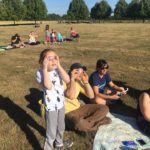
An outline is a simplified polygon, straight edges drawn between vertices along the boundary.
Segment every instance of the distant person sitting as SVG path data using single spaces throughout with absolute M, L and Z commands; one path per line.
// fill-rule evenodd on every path
M 35 32 L 31 31 L 29 35 L 29 45 L 37 45 L 41 43 L 37 40 L 38 35 L 35 33 Z
M 71 26 L 71 31 L 70 36 L 73 38 L 79 38 L 80 37 L 79 34 L 80 33 L 78 33 L 74 30 L 73 29 Z
M 20 35 L 17 33 L 11 37 L 11 46 L 14 48 L 21 48 L 25 47 L 25 45 L 22 41 Z
M 56 39 L 59 45 L 61 42 L 63 42 L 63 37 L 61 33 L 59 32 L 57 32 L 56 37 Z
M 96 67 L 96 71 L 93 72 L 90 77 L 90 83 L 93 89 L 95 96 L 95 102 L 98 104 L 102 104 L 104 105 L 113 103 L 112 99 L 113 100 L 119 100 L 120 98 L 119 94 L 121 94 L 125 95 L 126 93 L 125 89 L 122 87 L 117 86 L 111 79 L 111 78 L 108 72 L 109 65 L 108 64 L 105 60 L 101 59 L 100 58 L 97 62 Z M 109 88 L 110 86 L 110 90 L 105 90 L 108 84 Z
M 139 127 L 145 134 L 150 135 L 150 89 L 142 93 L 141 94 L 139 98 L 137 112 L 138 110 L 137 114 L 138 112 L 137 119 L 137 123 Z

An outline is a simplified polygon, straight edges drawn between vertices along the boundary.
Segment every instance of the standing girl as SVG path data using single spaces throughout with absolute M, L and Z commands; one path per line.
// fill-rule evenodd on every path
M 45 28 L 45 43 L 49 43 L 50 41 L 50 36 L 49 25 L 46 25 Z
M 60 64 L 59 58 L 57 54 L 53 51 L 49 49 L 46 49 L 42 51 L 40 55 L 39 62 L 42 66 L 40 70 L 37 71 L 36 78 L 38 82 L 42 85 L 44 93 L 44 101 L 46 112 L 46 137 L 44 146 L 44 150 L 52 150 L 53 148 L 53 143 L 56 148 L 60 148 L 64 146 L 63 141 L 63 134 L 65 129 L 65 125 L 64 118 L 65 118 L 64 111 L 64 95 L 63 80 L 67 85 L 70 81 L 70 78 L 66 72 Z

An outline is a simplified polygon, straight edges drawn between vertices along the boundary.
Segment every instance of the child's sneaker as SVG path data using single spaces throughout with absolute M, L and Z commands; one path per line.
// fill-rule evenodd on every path
M 59 149 L 63 148 L 64 145 L 62 144 L 64 143 L 58 144 L 55 143 L 55 147 L 54 145 L 55 149 L 59 150 Z
M 55 144 L 55 149 L 60 150 L 62 148 L 70 148 L 73 144 L 73 142 L 68 139 L 69 140 L 65 140 L 64 139 L 63 144 Z

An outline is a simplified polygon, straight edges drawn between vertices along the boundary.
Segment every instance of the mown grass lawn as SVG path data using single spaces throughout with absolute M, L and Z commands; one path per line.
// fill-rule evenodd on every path
M 14 149 L 23 150 L 33 150 L 31 149 L 39 150 L 42 148 L 44 140 L 44 119 L 39 116 L 39 107 L 37 103 L 38 100 L 41 95 L 39 89 L 39 87 L 35 79 L 35 72 L 39 67 L 38 60 L 39 54 L 44 48 L 51 47 L 58 53 L 61 58 L 61 63 L 67 71 L 71 63 L 80 62 L 87 66 L 89 75 L 94 70 L 97 59 L 101 58 L 105 59 L 109 62 L 111 77 L 118 84 L 124 86 L 129 87 L 129 91 L 127 96 L 122 97 L 123 105 L 112 108 L 111 110 L 128 115 L 135 116 L 136 112 L 135 110 L 138 96 L 141 91 L 150 87 L 150 24 L 134 24 L 130 23 L 112 24 L 105 23 L 101 24 L 59 24 L 55 22 L 44 22 L 39 28 L 34 28 L 32 25 L 28 26 L 0 26 L 0 45 L 5 45 L 9 44 L 11 35 L 18 33 L 21 35 L 23 40 L 27 41 L 29 31 L 36 31 L 39 35 L 39 40 L 44 40 L 44 29 L 46 24 L 50 24 L 50 28 L 61 32 L 64 36 L 69 36 L 71 26 L 80 33 L 80 37 L 79 41 L 65 42 L 63 44 L 59 45 L 48 46 L 43 44 L 38 46 L 33 46 L 20 49 L 15 49 L 3 52 L 0 52 L 0 116 L 1 120 L 0 133 L 0 150 L 10 150 Z M 80 135 L 74 132 L 66 131 L 65 134 L 65 138 L 69 138 L 75 142 L 71 150 L 90 150 L 92 147 L 92 137 L 88 135 Z

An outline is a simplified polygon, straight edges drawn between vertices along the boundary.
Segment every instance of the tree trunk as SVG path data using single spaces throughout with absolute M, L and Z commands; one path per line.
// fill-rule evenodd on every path
M 143 23 L 145 23 L 145 19 L 143 17 Z
M 14 26 L 16 23 L 14 19 L 14 21 Z

